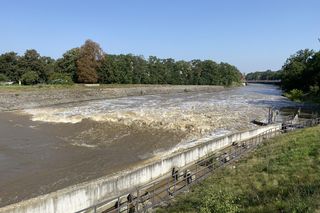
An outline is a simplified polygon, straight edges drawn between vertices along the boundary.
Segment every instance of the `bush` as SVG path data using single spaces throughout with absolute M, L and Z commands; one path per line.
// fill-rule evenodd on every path
M 73 82 L 71 76 L 67 74 L 55 72 L 53 73 L 49 76 L 49 83 L 52 84 L 73 84 Z
M 207 186 L 209 187 L 205 190 L 204 190 L 200 207 L 200 212 L 203 213 L 217 212 L 222 213 L 230 213 L 237 212 L 240 210 L 239 209 L 236 203 L 236 198 L 231 194 L 229 194 L 223 191 L 218 191 L 218 192 L 211 186 Z
M 310 86 L 310 88 L 309 89 L 311 94 L 316 96 L 319 95 L 320 89 L 318 85 L 313 85 L 315 86 Z
M 303 95 L 303 91 L 298 89 L 295 89 L 291 90 L 287 93 L 285 93 L 285 96 L 291 100 L 293 101 L 300 102 L 302 99 Z
M 27 71 L 26 73 L 22 75 L 21 80 L 23 84 L 27 85 L 31 85 L 35 84 L 39 82 L 39 75 L 34 71 Z
M 0 74 L 0 82 L 4 82 L 8 81 L 8 80 L 7 76 L 1 73 Z

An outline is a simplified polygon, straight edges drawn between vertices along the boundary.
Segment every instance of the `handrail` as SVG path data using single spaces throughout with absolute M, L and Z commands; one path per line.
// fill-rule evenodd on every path
M 141 194 L 148 192 L 150 198 L 155 199 L 155 195 L 156 196 L 162 193 L 167 192 L 166 194 L 171 194 L 171 195 L 175 194 L 178 189 L 185 187 L 183 183 L 187 181 L 187 177 L 184 177 L 184 174 L 179 174 L 177 180 L 173 180 L 171 176 L 164 179 L 165 180 L 160 180 L 153 183 L 144 185 L 132 191 L 113 198 L 111 198 L 79 211 L 76 213 L 81 213 L 90 211 L 97 212 L 99 208 L 101 208 L 108 205 L 111 208 L 106 209 L 107 211 L 104 210 L 103 212 L 114 212 L 115 209 L 119 209 L 125 206 L 129 206 L 129 204 L 134 204 L 127 201 L 119 202 L 119 208 L 111 207 L 114 202 L 114 206 L 116 202 L 125 198 L 128 194 L 135 195 L 134 203 L 135 201 L 136 205 L 142 204 L 139 201 Z M 215 152 L 207 155 L 193 164 L 188 167 L 188 168 L 194 177 L 199 176 L 200 178 L 204 175 L 199 175 L 209 168 L 211 171 L 211 167 L 216 168 L 220 167 L 216 162 L 212 161 L 212 163 L 208 163 L 204 166 L 200 165 L 204 162 L 210 160 L 214 157 L 221 160 L 225 157 L 225 149 L 222 150 L 218 151 L 223 153 L 219 155 Z M 244 153 L 240 150 L 247 148 L 244 146 L 232 146 L 225 148 L 233 148 L 235 152 L 228 152 L 229 156 Z M 260 138 L 266 134 L 263 132 L 254 138 Z M 169 193 L 172 187 L 175 188 L 172 193 Z M 220 163 L 222 165 L 229 161 L 228 159 L 226 162 Z M 247 143 L 247 141 L 242 141 L 244 142 L 239 143 Z M 251 137 L 248 141 L 253 140 Z M 198 178 L 194 179 L 196 182 Z M 266 132 L 270 132 L 268 129 Z M 152 189 L 150 193 L 151 187 Z M 140 194 L 140 196 L 137 195 Z
M 89 211 L 106 213 L 117 212 L 137 212 L 141 212 L 154 207 L 164 201 L 171 200 L 174 195 L 194 184 L 206 177 L 215 170 L 219 168 L 227 165 L 235 159 L 239 158 L 244 154 L 254 149 L 267 139 L 282 132 L 290 127 L 295 128 L 301 128 L 318 125 L 320 124 L 320 117 L 300 122 L 294 125 L 290 124 L 283 124 L 281 130 L 278 128 L 273 128 L 265 131 L 253 137 L 243 141 L 238 141 L 236 143 L 221 150 L 208 154 L 194 163 L 184 168 L 184 172 L 174 176 L 173 175 L 166 178 L 149 183 L 121 195 L 101 202 L 81 210 L 75 213 L 84 213 Z M 131 201 L 127 200 L 121 201 L 128 196 L 129 193 L 133 197 Z M 189 171 L 190 175 L 188 177 L 185 173 Z M 99 208 L 103 208 L 105 205 L 106 207 L 100 211 Z

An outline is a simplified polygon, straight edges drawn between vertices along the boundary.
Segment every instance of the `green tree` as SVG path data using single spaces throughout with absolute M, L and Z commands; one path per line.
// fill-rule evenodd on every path
M 311 59 L 314 53 L 314 51 L 306 49 L 305 50 L 301 50 L 296 53 L 289 58 L 288 58 L 286 62 L 282 68 L 282 82 L 281 82 L 284 89 L 288 91 L 294 89 L 301 89 L 305 91 L 309 89 L 309 85 L 304 82 L 309 60 Z
M 19 63 L 19 65 L 20 69 L 24 70 L 23 73 L 27 73 L 26 72 L 31 70 L 37 73 L 39 82 L 44 83 L 46 82 L 49 75 L 49 72 L 47 68 L 47 62 L 50 63 L 54 63 L 51 61 L 45 61 L 48 59 L 43 59 L 37 51 L 33 49 L 30 49 L 25 52 L 24 56 L 20 58 Z
M 0 56 L 0 73 L 7 76 L 9 81 L 10 80 L 16 82 L 18 82 L 21 77 L 21 76 L 23 73 L 23 69 L 21 69 L 18 65 L 20 58 L 15 52 L 9 52 L 1 55 Z
M 223 62 L 219 64 L 219 74 L 220 84 L 227 86 L 229 86 L 233 84 L 233 83 L 237 83 L 241 81 L 241 77 L 242 77 L 240 72 L 236 67 L 231 65 L 227 63 L 223 63 Z
M 314 89 L 320 86 L 320 51 L 315 53 L 314 53 L 310 59 L 309 61 L 308 59 L 307 67 L 304 73 L 303 79 L 303 83 L 304 81 L 306 85 L 304 89 L 307 89 L 308 86 Z M 314 90 L 313 92 L 315 92 Z
M 195 60 L 192 60 L 191 62 L 193 78 L 192 78 L 193 80 L 191 84 L 196 85 L 201 84 L 202 80 L 201 81 L 202 72 L 202 68 L 201 64 L 202 64 L 201 60 L 197 60 L 199 59 Z
M 39 79 L 40 79 L 38 74 L 37 73 L 37 72 L 31 70 L 27 70 L 21 77 L 22 83 L 26 85 L 32 85 L 38 83 L 39 83 Z
M 177 61 L 175 64 L 174 73 L 173 71 L 172 78 L 172 84 L 192 84 L 193 78 L 192 72 L 192 68 L 190 63 L 185 61 Z
M 0 82 L 3 82 L 8 81 L 8 78 L 5 74 L 1 73 L 0 74 Z
M 201 73 L 201 77 L 200 84 L 205 85 L 219 85 L 220 81 L 219 83 L 220 77 L 218 71 L 218 64 L 210 60 L 206 60 L 202 62 L 201 61 L 201 66 L 202 70 Z
M 69 75 L 70 75 L 73 81 L 76 82 L 78 78 L 77 75 L 77 61 L 79 58 L 80 53 L 80 49 L 78 48 L 74 48 L 70 50 L 69 50 L 63 54 L 63 57 L 57 60 L 55 68 L 56 73 L 57 72 L 65 73 Z

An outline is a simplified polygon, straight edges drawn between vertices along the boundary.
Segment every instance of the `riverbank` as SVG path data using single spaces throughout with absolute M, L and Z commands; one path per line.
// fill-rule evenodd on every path
M 191 92 L 212 92 L 221 91 L 226 88 L 222 86 L 211 86 L 189 85 L 105 85 L 93 86 L 77 85 L 55 86 L 48 86 L 50 85 L 43 86 L 0 86 L 0 111 L 4 111 L 19 110 L 29 108 L 49 106 L 53 105 L 71 103 L 85 101 L 105 99 L 133 96 L 164 94 L 169 94 Z
M 198 185 L 194 186 L 190 192 L 180 196 L 169 206 L 165 209 L 160 209 L 159 212 L 313 212 L 320 207 L 320 144 L 320 126 L 305 129 L 276 137 L 264 144 L 249 156 L 223 169 L 219 170 L 208 179 Z

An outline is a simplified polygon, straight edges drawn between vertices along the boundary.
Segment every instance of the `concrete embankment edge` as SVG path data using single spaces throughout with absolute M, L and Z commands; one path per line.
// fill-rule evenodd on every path
M 34 198 L 4 207 L 0 209 L 0 213 L 57 213 L 74 212 L 85 208 L 95 204 L 101 201 L 123 193 L 127 190 L 149 182 L 166 174 L 171 171 L 172 167 L 183 167 L 196 161 L 203 157 L 209 153 L 216 151 L 230 145 L 234 142 L 249 139 L 269 130 L 281 128 L 280 123 L 251 130 L 235 133 L 224 136 L 211 141 L 206 142 L 190 149 L 175 153 L 161 159 L 122 174 L 103 177 L 95 180 L 72 186 L 66 188 L 52 193 Z

